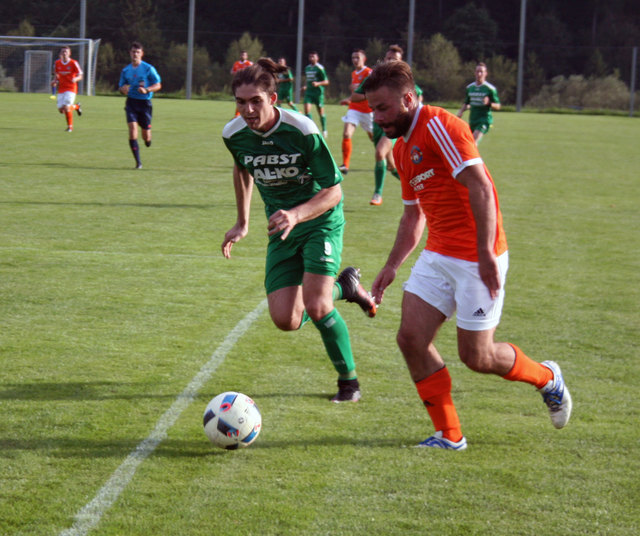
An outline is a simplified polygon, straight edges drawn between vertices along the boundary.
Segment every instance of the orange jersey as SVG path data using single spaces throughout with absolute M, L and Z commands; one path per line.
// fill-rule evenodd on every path
M 424 105 L 419 107 L 410 130 L 404 137 L 398 138 L 394 148 L 394 157 L 401 180 L 403 203 L 408 204 L 419 203 L 427 219 L 428 234 L 425 249 L 448 256 L 478 262 L 476 226 L 469 199 L 469 189 L 454 178 L 469 165 L 482 164 L 487 175 L 492 184 L 497 216 L 496 235 L 494 254 L 499 255 L 507 251 L 507 246 L 497 194 L 493 180 L 480 156 L 472 134 L 467 123 L 442 108 Z
M 70 59 L 65 65 L 60 58 L 55 63 L 54 71 L 58 82 L 58 93 L 62 93 L 68 91 L 75 93 L 78 91 L 78 86 L 76 82 L 73 82 L 73 78 L 83 73 L 80 66 L 76 60 Z
M 372 70 L 371 68 L 365 66 L 361 71 L 352 71 L 352 84 L 351 86 L 352 90 L 360 86 L 364 80 L 368 77 Z M 350 102 L 348 108 L 364 113 L 371 113 L 372 109 L 369 107 L 368 102 L 366 100 L 358 102 Z
M 248 60 L 244 62 L 237 60 L 233 65 L 232 69 L 232 73 L 234 73 L 245 68 L 250 66 L 254 63 Z

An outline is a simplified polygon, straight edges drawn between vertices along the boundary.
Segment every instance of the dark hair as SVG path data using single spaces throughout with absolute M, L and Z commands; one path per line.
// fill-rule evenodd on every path
M 415 90 L 415 83 L 410 66 L 402 60 L 395 61 L 386 61 L 378 62 L 369 76 L 362 85 L 365 92 L 377 90 L 385 86 L 403 92 Z
M 479 66 L 485 68 L 485 70 L 487 69 L 487 65 L 483 62 L 478 62 L 476 65 L 477 68 Z
M 256 63 L 235 73 L 233 77 L 231 88 L 235 96 L 236 89 L 242 85 L 253 85 L 257 86 L 268 94 L 273 94 L 276 90 L 277 84 L 276 80 L 277 74 L 287 72 L 287 67 L 274 62 L 271 58 L 265 57 L 259 59 Z
M 131 43 L 129 50 L 133 49 L 137 49 L 144 50 L 143 47 L 143 46 L 139 41 L 135 41 Z
M 362 49 L 354 49 L 352 52 L 352 54 L 358 53 L 361 54 L 366 57 L 366 54 L 364 50 Z
M 59 53 L 63 52 L 62 51 L 62 50 L 67 49 L 71 52 L 71 49 L 69 45 L 65 45 L 61 47 L 60 46 Z
M 388 46 L 388 51 L 398 53 L 402 56 L 404 51 L 403 51 L 402 47 L 396 44 L 395 44 Z

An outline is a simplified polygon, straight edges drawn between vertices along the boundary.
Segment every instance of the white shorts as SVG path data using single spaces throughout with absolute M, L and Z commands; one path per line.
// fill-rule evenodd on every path
M 361 126 L 367 133 L 372 133 L 373 129 L 373 113 L 368 113 L 360 112 L 352 109 L 348 109 L 346 115 L 342 119 L 343 122 Z
M 457 320 L 456 325 L 463 329 L 471 331 L 482 331 L 494 328 L 499 324 L 505 295 L 504 289 L 508 267 L 508 251 L 497 258 L 501 281 L 501 287 L 496 298 L 492 299 L 486 286 L 479 276 L 478 263 L 446 256 L 424 249 L 412 269 L 410 277 L 403 287 L 404 291 L 414 294 L 443 313 L 449 320 L 456 311 Z
M 58 93 L 57 98 L 57 108 L 61 108 L 65 106 L 69 106 L 74 104 L 76 93 L 71 91 L 67 91 L 62 93 Z

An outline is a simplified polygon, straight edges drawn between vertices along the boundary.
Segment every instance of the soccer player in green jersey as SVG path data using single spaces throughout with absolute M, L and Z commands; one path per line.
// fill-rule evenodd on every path
M 457 115 L 461 118 L 466 109 L 470 109 L 469 124 L 473 134 L 476 144 L 479 144 L 484 134 L 488 132 L 491 127 L 493 121 L 492 110 L 499 110 L 501 107 L 496 87 L 486 81 L 487 73 L 487 65 L 481 62 L 476 65 L 475 72 L 475 82 L 470 83 L 466 88 L 466 95 L 465 100 Z
M 286 62 L 286 58 L 281 57 L 277 60 L 279 65 L 286 67 L 286 71 L 282 72 L 277 75 L 277 104 L 281 106 L 281 103 L 287 103 L 293 110 L 298 111 L 293 99 L 293 87 L 294 77 Z
M 319 62 L 319 57 L 317 52 L 313 51 L 309 53 L 309 64 L 305 68 L 305 76 L 306 86 L 302 87 L 305 93 L 303 102 L 304 104 L 304 114 L 311 119 L 311 105 L 315 104 L 321 123 L 323 135 L 326 138 L 328 134 L 327 130 L 326 119 L 324 108 L 324 88 L 329 85 L 328 77 L 324 68 Z
M 234 159 L 233 176 L 237 208 L 237 221 L 226 234 L 221 247 L 224 257 L 229 258 L 233 245 L 247 235 L 253 185 L 255 184 L 265 204 L 269 241 L 267 249 L 265 284 L 270 314 L 275 326 L 284 331 L 297 330 L 310 319 L 319 331 L 326 350 L 338 374 L 338 393 L 332 398 L 333 402 L 356 401 L 361 398 L 347 325 L 334 305 L 335 298 L 357 303 L 372 318 L 376 312 L 375 303 L 360 283 L 359 271 L 352 267 L 347 268 L 334 280 L 341 262 L 344 222 L 341 184 L 342 176 L 314 122 L 300 114 L 277 107 L 276 76 L 285 69 L 268 58 L 261 58 L 256 64 L 234 74 L 232 89 L 240 115 L 224 127 L 223 140 Z

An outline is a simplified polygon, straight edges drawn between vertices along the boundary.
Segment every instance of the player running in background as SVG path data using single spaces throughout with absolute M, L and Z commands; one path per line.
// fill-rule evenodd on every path
M 346 115 L 341 119 L 345 123 L 343 132 L 342 149 L 343 163 L 339 168 L 342 173 L 348 173 L 352 151 L 352 137 L 357 126 L 360 125 L 372 141 L 373 124 L 371 110 L 366 101 L 352 102 L 350 97 L 341 101 L 341 105 L 348 105 L 348 109 Z M 372 69 L 365 65 L 366 60 L 366 56 L 363 50 L 359 49 L 353 51 L 351 58 L 355 69 L 351 75 L 351 82 L 350 86 L 351 94 L 357 89 L 370 73 Z
M 465 100 L 457 115 L 461 118 L 466 109 L 470 109 L 469 120 L 469 124 L 475 140 L 478 145 L 484 134 L 488 133 L 493 121 L 492 110 L 500 110 L 501 106 L 496 87 L 486 81 L 487 73 L 487 68 L 485 64 L 481 62 L 476 65 L 475 72 L 475 82 L 470 83 L 466 88 L 466 93 Z
M 325 86 L 329 85 L 328 77 L 324 68 L 319 62 L 319 57 L 317 52 L 313 51 L 309 53 L 309 63 L 305 68 L 305 79 L 306 85 L 302 87 L 305 93 L 303 101 L 304 105 L 304 114 L 311 119 L 311 104 L 315 105 L 321 121 L 322 133 L 325 138 L 328 136 L 325 111 L 324 110 L 324 96 Z
M 270 314 L 275 326 L 284 331 L 298 330 L 310 319 L 318 329 L 327 352 L 338 374 L 338 391 L 332 402 L 359 401 L 360 393 L 347 325 L 334 305 L 334 300 L 343 299 L 356 303 L 372 318 L 376 312 L 376 304 L 360 284 L 359 271 L 349 266 L 334 280 L 341 262 L 344 222 L 340 172 L 314 122 L 303 115 L 277 107 L 277 74 L 286 68 L 267 58 L 262 58 L 254 65 L 235 74 L 231 87 L 241 116 L 230 121 L 223 130 L 223 140 L 234 159 L 233 177 L 237 208 L 237 221 L 226 234 L 221 247 L 224 256 L 229 259 L 233 245 L 247 235 L 254 182 L 266 206 L 268 239 L 265 282 Z
M 278 60 L 278 64 L 287 68 L 286 72 L 279 73 L 277 79 L 278 86 L 277 87 L 277 94 L 278 100 L 277 104 L 280 106 L 284 103 L 288 104 L 293 110 L 298 111 L 293 99 L 293 87 L 294 77 L 286 62 L 286 58 L 280 57 Z
M 144 54 L 143 46 L 138 42 L 133 42 L 130 47 L 129 53 L 132 61 L 122 71 L 119 82 L 119 92 L 127 97 L 125 108 L 129 137 L 129 145 L 136 162 L 136 169 L 141 169 L 142 165 L 139 153 L 138 136 L 138 125 L 142 131 L 142 137 L 147 147 L 151 146 L 152 138 L 151 130 L 152 114 L 152 99 L 154 92 L 161 90 L 161 79 L 155 68 L 149 63 L 142 61 Z
M 63 46 L 60 50 L 59 57 L 54 66 L 54 79 L 52 82 L 52 87 L 57 87 L 57 105 L 59 113 L 65 114 L 67 125 L 67 132 L 73 132 L 73 113 L 74 109 L 80 117 L 82 113 L 81 103 L 75 104 L 75 100 L 78 90 L 78 82 L 83 79 L 83 72 L 78 62 L 71 58 L 71 49 L 67 46 Z
M 477 146 L 469 129 L 463 121 L 441 108 L 421 105 L 415 94 L 415 85 L 410 67 L 400 60 L 378 64 L 364 84 L 365 94 L 374 112 L 375 120 L 389 137 L 397 138 L 394 155 L 401 182 L 404 207 L 395 242 L 387 260 L 374 282 L 372 292 L 377 303 L 381 302 L 386 288 L 393 282 L 400 267 L 420 242 L 426 226 L 428 230 L 426 246 L 416 262 L 404 287 L 401 318 L 397 341 L 406 361 L 411 377 L 435 427 L 435 432 L 419 446 L 458 450 L 465 449 L 467 445 L 451 395 L 451 378 L 443 360 L 433 343 L 441 325 L 456 312 L 459 359 L 473 371 L 498 375 L 508 380 L 529 383 L 538 389 L 548 407 L 553 425 L 562 429 L 569 420 L 572 404 L 559 367 L 554 361 L 535 362 L 513 343 L 495 342 L 494 336 L 502 311 L 508 259 L 507 244 L 494 183 L 478 152 Z
M 377 206 L 381 205 L 383 201 L 382 195 L 387 171 L 389 171 L 396 177 L 398 177 L 394 161 L 392 152 L 395 141 L 387 137 L 381 127 L 374 122 L 373 127 L 373 136 L 372 140 L 375 146 L 375 156 L 374 179 L 375 183 L 374 192 L 369 204 Z M 397 61 L 402 60 L 403 50 L 399 45 L 395 44 L 389 46 L 384 59 L 387 61 Z M 351 97 L 351 100 L 357 102 L 365 99 L 362 83 L 354 92 Z M 420 101 L 422 101 L 422 90 L 417 84 L 415 87 L 416 93 Z
M 240 70 L 241 70 L 254 64 L 248 58 L 248 54 L 246 50 L 242 50 L 240 53 L 240 59 L 235 61 L 230 71 L 230 74 L 233 75 Z M 239 113 L 236 107 L 235 117 L 239 116 Z

